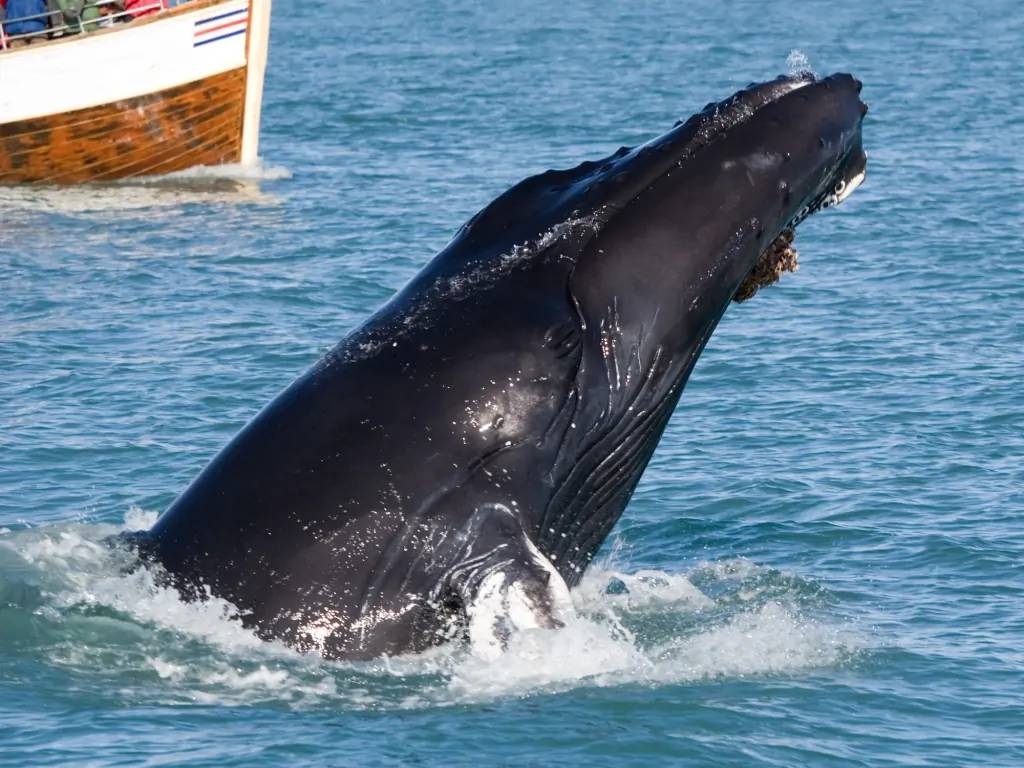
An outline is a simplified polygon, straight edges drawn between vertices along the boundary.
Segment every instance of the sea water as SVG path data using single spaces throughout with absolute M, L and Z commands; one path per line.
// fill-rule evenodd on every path
M 275 3 L 259 168 L 192 172 L 143 184 L 0 190 L 0 761 L 3 765 L 528 766 L 1017 766 L 1024 762 L 1024 82 L 1020 71 L 1024 13 L 1017 1 L 868 3 L 716 1 L 637 3 Z M 842 207 L 814 217 L 800 227 L 801 270 L 728 313 L 702 357 L 636 496 L 574 598 L 579 616 L 562 629 L 519 635 L 501 660 L 486 663 L 457 648 L 357 664 L 330 662 L 255 639 L 219 600 L 189 605 L 99 543 L 112 532 L 147 527 L 246 419 L 413 275 L 468 217 L 516 180 L 643 141 L 750 82 L 806 65 L 820 74 L 850 70 L 865 82 L 868 181 Z

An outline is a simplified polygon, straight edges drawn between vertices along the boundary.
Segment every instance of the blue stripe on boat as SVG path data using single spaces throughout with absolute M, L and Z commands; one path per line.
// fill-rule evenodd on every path
M 195 22 L 196 27 L 233 16 L 244 13 L 248 11 L 247 5 L 245 8 L 229 12 Z
M 193 47 L 197 47 L 222 40 L 238 35 L 243 34 L 248 30 L 244 28 L 216 37 L 206 39 L 195 42 Z

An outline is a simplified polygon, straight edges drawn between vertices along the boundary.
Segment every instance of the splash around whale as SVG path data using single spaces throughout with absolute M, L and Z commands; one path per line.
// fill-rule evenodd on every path
M 622 513 L 654 450 L 695 363 L 726 308 L 793 266 L 792 231 L 809 214 L 844 201 L 865 177 L 860 83 L 848 74 L 818 79 L 806 74 L 750 86 L 636 149 L 623 148 L 606 158 L 532 177 L 511 188 L 471 219 L 407 286 L 266 406 L 211 462 L 151 528 L 128 539 L 188 599 L 227 599 L 257 635 L 332 658 L 365 658 L 419 651 L 446 641 L 466 639 L 481 657 L 497 656 L 517 630 L 560 626 L 573 609 L 569 595 Z

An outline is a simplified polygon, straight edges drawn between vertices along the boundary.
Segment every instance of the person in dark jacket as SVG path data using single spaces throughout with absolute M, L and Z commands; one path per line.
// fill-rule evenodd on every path
M 97 0 L 55 0 L 56 5 L 63 14 L 63 23 L 68 26 L 68 34 L 76 34 L 83 31 L 90 31 L 98 26 L 97 20 L 101 17 Z M 61 17 L 54 16 L 59 20 Z
M 46 0 L 7 0 L 6 17 L 9 20 L 4 23 L 4 30 L 9 37 L 40 34 L 44 36 L 47 29 L 46 6 Z M 9 44 L 14 47 L 20 44 L 26 44 L 40 38 L 26 37 L 19 39 L 11 40 Z

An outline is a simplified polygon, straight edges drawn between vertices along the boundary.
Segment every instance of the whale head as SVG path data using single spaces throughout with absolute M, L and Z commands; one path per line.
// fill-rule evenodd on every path
M 787 250 L 795 228 L 811 214 L 844 202 L 864 179 L 866 158 L 862 148 L 861 127 L 867 108 L 859 99 L 861 84 L 850 75 L 841 74 L 818 80 L 808 76 L 784 78 L 751 87 L 706 109 L 659 138 L 614 159 L 601 182 L 619 187 L 603 204 L 603 224 L 578 257 L 573 283 L 583 313 L 593 323 L 606 316 L 612 303 L 619 327 L 632 327 L 637 338 L 642 325 L 646 345 L 695 357 L 732 299 L 749 298 L 758 285 L 747 282 L 762 261 Z
M 649 334 L 656 324 L 679 325 L 678 318 L 666 308 L 696 302 L 686 325 L 714 323 L 732 298 L 748 299 L 752 285 L 741 287 L 758 265 L 758 260 L 792 239 L 793 230 L 811 214 L 845 201 L 864 179 L 866 164 L 860 131 L 867 108 L 860 99 L 861 83 L 847 73 L 819 79 L 803 73 L 749 86 L 721 102 L 713 103 L 664 134 L 636 148 L 623 147 L 608 157 L 564 170 L 553 170 L 528 178 L 501 195 L 464 225 L 435 262 L 434 273 L 464 274 L 468 264 L 508 263 L 510 254 L 534 260 L 571 260 L 574 266 L 572 282 L 586 320 L 596 321 L 611 298 L 633 306 Z

